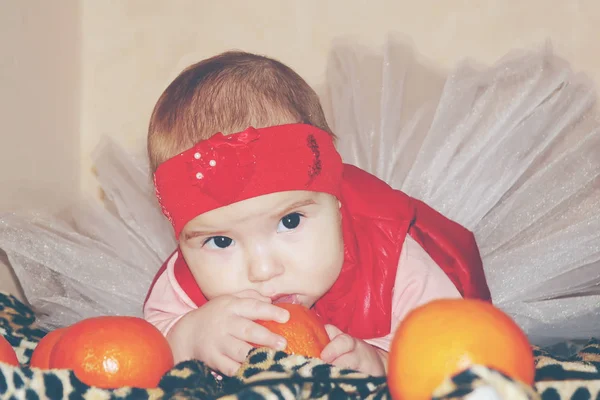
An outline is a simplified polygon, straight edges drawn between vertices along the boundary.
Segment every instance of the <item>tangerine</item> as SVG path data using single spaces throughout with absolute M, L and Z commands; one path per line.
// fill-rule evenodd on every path
M 11 344 L 2 336 L 0 336 L 0 362 L 6 363 L 15 366 L 19 366 L 19 362 L 16 354 Z
M 157 386 L 161 378 L 174 364 L 174 358 L 168 342 L 159 330 L 148 322 L 141 318 L 124 316 L 103 316 L 85 319 L 74 324 L 65 331 L 55 345 L 50 357 L 50 368 L 72 369 L 77 378 L 88 385 L 107 389 L 128 386 L 143 388 L 152 388 Z
M 34 350 L 30 360 L 30 366 L 33 367 L 43 369 L 50 369 L 50 356 L 53 349 L 58 340 L 62 337 L 67 328 L 59 328 L 61 329 L 56 329 L 48 333 L 39 341 Z
M 471 299 L 442 299 L 429 302 L 411 311 L 401 323 L 393 337 L 388 360 L 388 384 L 391 395 L 396 400 L 411 400 L 430 399 L 434 390 L 446 379 L 474 364 L 480 364 L 497 370 L 515 379 L 530 385 L 534 383 L 535 369 L 534 358 L 531 346 L 525 334 L 509 316 L 491 304 L 483 301 Z
M 330 341 L 329 337 L 325 329 L 324 325 L 315 312 L 300 304 L 280 303 L 277 306 L 288 310 L 290 314 L 289 320 L 285 323 L 281 323 L 273 321 L 255 321 L 273 332 L 280 335 L 286 339 L 287 345 L 284 351 L 291 354 L 297 354 L 309 357 L 318 358 L 325 347 Z

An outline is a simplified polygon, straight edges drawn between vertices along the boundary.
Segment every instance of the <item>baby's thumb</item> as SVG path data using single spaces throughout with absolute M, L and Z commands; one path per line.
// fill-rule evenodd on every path
M 330 340 L 332 340 L 336 337 L 342 334 L 343 334 L 343 332 L 335 326 L 330 324 L 326 324 L 325 327 L 325 329 L 328 335 Z

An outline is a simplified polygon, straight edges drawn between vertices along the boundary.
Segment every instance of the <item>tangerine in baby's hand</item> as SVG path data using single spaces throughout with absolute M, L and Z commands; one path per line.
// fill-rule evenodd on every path
M 71 369 L 77 378 L 88 385 L 107 389 L 128 386 L 143 388 L 155 388 L 164 374 L 174 366 L 174 358 L 168 342 L 158 329 L 142 318 L 123 316 L 102 316 L 85 319 L 70 326 L 56 343 L 50 357 L 50 368 Z
M 277 306 L 288 310 L 290 314 L 289 320 L 285 323 L 281 323 L 273 321 L 264 321 L 260 320 L 256 322 L 267 328 L 271 331 L 284 337 L 287 341 L 287 345 L 284 351 L 290 354 L 296 354 L 310 357 L 319 358 L 322 351 L 330 341 L 329 337 L 323 324 L 315 312 L 300 304 L 280 303 Z
M 535 367 L 532 349 L 526 336 L 516 323 L 505 313 L 491 304 L 483 301 L 471 299 L 442 299 L 429 302 L 411 311 L 400 324 L 393 337 L 388 359 L 388 387 L 394 400 L 413 400 L 430 399 L 434 390 L 446 379 L 475 364 L 483 365 L 497 370 L 515 379 L 530 385 L 534 383 Z
M 15 366 L 19 366 L 19 362 L 16 354 L 11 344 L 2 336 L 0 336 L 0 362 L 9 364 Z

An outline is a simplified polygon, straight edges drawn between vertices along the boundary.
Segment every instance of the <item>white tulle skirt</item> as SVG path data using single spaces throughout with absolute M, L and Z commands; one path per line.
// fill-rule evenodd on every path
M 494 303 L 511 315 L 537 344 L 600 336 L 600 129 L 594 84 L 585 77 L 574 73 L 566 62 L 547 49 L 528 52 L 514 52 L 490 67 L 477 67 L 463 62 L 446 77 L 419 64 L 413 53 L 391 40 L 379 54 L 339 43 L 332 52 L 328 68 L 325 101 L 332 127 L 338 136 L 338 147 L 346 162 L 353 163 L 428 204 L 474 232 L 479 245 Z M 5 251 L 28 300 L 37 312 L 43 328 L 56 328 L 89 316 L 105 314 L 141 315 L 142 304 L 155 272 L 175 246 L 171 228 L 157 206 L 146 163 L 129 155 L 110 140 L 103 140 L 93 157 L 99 180 L 105 194 L 105 209 L 92 201 L 74 204 L 64 216 L 9 214 L 0 215 L 0 248 Z

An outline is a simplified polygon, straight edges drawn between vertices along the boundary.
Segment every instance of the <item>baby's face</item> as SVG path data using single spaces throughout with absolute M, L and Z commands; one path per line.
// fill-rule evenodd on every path
M 309 307 L 328 291 L 338 277 L 343 263 L 344 254 L 339 203 L 336 198 L 328 194 L 305 191 L 291 191 L 270 194 L 246 200 L 202 214 L 189 222 L 183 229 L 180 239 L 182 253 L 203 293 L 209 299 L 221 295 L 237 293 L 248 290 L 254 290 L 266 297 L 304 304 Z

